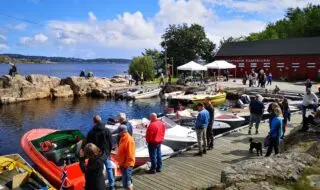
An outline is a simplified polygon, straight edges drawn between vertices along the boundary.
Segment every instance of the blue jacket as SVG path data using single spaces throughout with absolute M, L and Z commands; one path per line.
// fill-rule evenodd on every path
M 203 109 L 203 110 L 199 112 L 195 123 L 195 127 L 196 129 L 200 129 L 207 128 L 207 127 L 209 123 L 209 117 L 210 119 L 209 112 L 205 109 Z
M 272 81 L 272 75 L 268 75 L 267 79 L 269 80 L 267 81 Z
M 283 122 L 282 121 L 283 119 L 279 117 L 276 116 L 275 118 L 274 116 L 271 122 L 270 130 L 270 134 L 272 138 L 277 138 L 278 140 L 278 142 L 280 142 L 280 138 L 282 135 L 282 126 Z

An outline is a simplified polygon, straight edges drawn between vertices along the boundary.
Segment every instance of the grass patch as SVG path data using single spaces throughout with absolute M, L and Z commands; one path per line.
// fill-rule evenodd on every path
M 286 185 L 284 187 L 289 189 L 292 190 L 319 190 L 319 188 L 312 187 L 308 179 L 307 180 L 307 176 L 312 175 L 320 175 L 320 164 L 316 164 L 308 168 L 303 172 L 301 176 L 298 180 L 297 182 Z
M 153 85 L 159 85 L 160 81 L 160 78 L 157 78 L 152 81 L 145 81 L 144 84 Z M 179 79 L 177 78 L 171 78 L 171 82 L 173 83 L 177 83 L 175 82 Z M 167 83 L 168 79 L 166 76 L 164 82 Z

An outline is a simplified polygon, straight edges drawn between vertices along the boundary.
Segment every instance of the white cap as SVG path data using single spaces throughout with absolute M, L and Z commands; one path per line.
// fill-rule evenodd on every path
M 117 117 L 118 120 L 121 119 L 125 121 L 126 121 L 127 118 L 125 113 L 119 113 Z

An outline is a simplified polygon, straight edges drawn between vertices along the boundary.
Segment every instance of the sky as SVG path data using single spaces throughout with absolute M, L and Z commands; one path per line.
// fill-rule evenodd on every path
M 57 56 L 87 58 L 130 58 L 140 55 L 145 48 L 160 49 L 161 36 L 169 24 L 196 23 L 204 26 L 208 38 L 218 44 L 222 38 L 243 36 L 263 30 L 268 23 L 281 19 L 289 7 L 305 7 L 309 3 L 320 4 L 320 0 L 89 0 L 1 0 L 0 13 L 0 53 L 15 53 L 29 55 Z

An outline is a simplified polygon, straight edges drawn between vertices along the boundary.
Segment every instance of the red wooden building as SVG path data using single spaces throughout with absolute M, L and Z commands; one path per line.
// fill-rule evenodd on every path
M 270 40 L 247 42 L 237 42 L 227 43 L 222 46 L 216 55 L 216 60 L 225 60 L 236 65 L 237 67 L 237 76 L 241 78 L 246 70 L 249 73 L 252 69 L 258 70 L 263 69 L 267 74 L 271 72 L 274 78 L 278 78 L 282 77 L 291 80 L 304 80 L 308 78 L 315 80 L 320 78 L 320 37 L 312 37 L 310 38 L 299 38 L 279 40 Z M 231 69 L 229 73 L 233 72 Z

